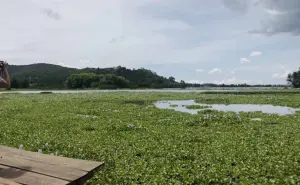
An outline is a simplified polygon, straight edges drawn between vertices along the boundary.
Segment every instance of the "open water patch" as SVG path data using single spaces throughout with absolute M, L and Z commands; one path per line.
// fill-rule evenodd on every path
M 300 109 L 296 109 L 284 106 L 277 106 L 265 104 L 225 104 L 205 104 L 197 103 L 193 100 L 169 100 L 167 101 L 159 101 L 154 103 L 154 104 L 157 108 L 164 109 L 172 109 L 176 111 L 184 112 L 192 114 L 198 114 L 199 111 L 204 110 L 209 110 L 226 111 L 239 113 L 240 112 L 260 112 L 268 114 L 273 114 L 284 115 L 295 114 L 297 110 L 298 112 Z M 191 106 L 194 105 L 199 105 L 204 107 L 208 107 L 209 108 L 193 109 L 188 109 L 187 106 Z M 178 105 L 179 106 L 174 106 L 174 105 Z

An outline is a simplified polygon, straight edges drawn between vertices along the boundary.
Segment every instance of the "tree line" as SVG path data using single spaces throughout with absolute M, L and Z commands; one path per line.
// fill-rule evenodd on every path
M 173 76 L 167 78 L 162 76 L 161 76 L 150 70 L 142 68 L 138 69 L 130 69 L 120 66 L 108 68 L 86 68 L 82 69 L 70 68 L 52 64 L 36 63 L 38 64 L 24 65 L 14 65 L 10 66 L 9 71 L 11 78 L 11 88 L 16 88 L 48 89 L 82 88 L 185 88 L 185 82 L 183 81 L 177 82 Z
M 29 80 L 28 79 L 18 80 L 17 79 L 13 77 L 11 80 L 11 88 L 29 88 L 30 86 Z
M 66 86 L 71 89 L 94 88 L 126 88 L 130 87 L 130 82 L 126 78 L 112 74 L 103 74 L 85 73 L 81 73 L 79 74 L 73 74 L 69 76 L 66 82 Z
M 50 89 L 81 88 L 175 88 L 198 87 L 282 87 L 287 85 L 282 85 L 260 84 L 256 85 L 242 84 L 216 84 L 210 83 L 202 84 L 186 83 L 182 80 L 178 81 L 173 77 L 163 77 L 152 71 L 144 68 L 136 69 L 130 69 L 120 66 L 108 68 L 86 68 L 82 69 L 70 68 L 57 65 L 41 63 L 25 65 L 11 65 L 9 68 L 9 72 L 11 76 L 11 87 L 16 88 Z M 300 88 L 300 67 L 299 70 L 291 73 L 287 77 L 288 86 L 289 85 L 296 88 Z
M 286 85 L 280 84 L 258 84 L 252 85 L 244 83 L 245 84 L 222 84 L 206 83 L 202 84 L 196 83 L 186 83 L 186 87 L 286 87 Z
M 66 83 L 67 88 L 72 89 L 77 89 L 94 88 L 105 89 L 126 88 L 131 88 L 144 87 L 148 84 L 136 84 L 135 82 L 130 81 L 124 77 L 122 76 L 118 76 L 114 74 L 106 74 L 84 73 L 80 73 L 78 74 L 73 74 L 71 75 L 67 78 Z M 184 80 L 179 83 L 176 82 L 174 77 L 170 77 L 168 82 L 169 86 L 169 87 L 173 87 L 184 88 L 185 86 Z M 151 86 L 151 84 L 149 84 L 150 85 L 146 87 L 150 87 L 155 88 L 155 86 Z

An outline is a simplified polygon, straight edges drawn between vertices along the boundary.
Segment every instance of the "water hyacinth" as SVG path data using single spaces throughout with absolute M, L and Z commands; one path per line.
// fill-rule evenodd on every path
M 128 124 L 128 127 L 131 128 L 135 128 L 137 126 L 133 124 Z
M 5 121 L 0 122 L 1 130 L 1 145 L 17 147 L 36 152 L 79 159 L 105 162 L 105 167 L 96 173 L 88 184 L 231 184 L 300 184 L 300 166 L 298 161 L 300 150 L 300 129 L 299 124 L 300 112 L 284 116 L 267 114 L 260 112 L 240 112 L 240 113 L 209 110 L 203 110 L 194 114 L 165 109 L 155 108 L 154 103 L 161 100 L 199 100 L 217 104 L 270 104 L 300 108 L 300 93 L 290 94 L 283 93 L 269 94 L 233 94 L 171 93 L 150 93 L 104 92 L 102 93 L 76 94 L 54 94 L 50 96 L 38 95 L 2 95 L 1 109 L 5 111 Z M 266 100 L 267 96 L 279 101 Z M 250 121 L 256 118 L 261 118 L 261 121 Z M 142 104 L 136 104 L 131 102 L 147 102 Z M 89 118 L 77 115 L 89 115 Z M 178 109 L 183 107 L 178 105 Z

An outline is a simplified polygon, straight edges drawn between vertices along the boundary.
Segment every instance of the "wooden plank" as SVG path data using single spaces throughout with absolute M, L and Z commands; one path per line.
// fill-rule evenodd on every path
M 3 146 L 0 146 L 0 155 L 6 155 L 2 153 L 4 153 L 8 154 L 17 158 L 21 158 L 33 161 L 41 162 L 51 164 L 49 165 L 54 165 L 63 166 L 76 169 L 81 170 L 88 172 L 95 169 L 104 164 L 103 162 L 98 162 L 86 160 L 75 159 L 65 158 L 67 157 L 54 156 L 33 152 L 22 150 L 20 151 L 19 149 L 11 148 Z
M 0 177 L 0 185 L 21 185 L 21 184 L 11 181 L 7 179 L 6 179 Z
M 1 185 L 1 177 L 9 180 L 15 182 L 15 184 L 8 184 L 11 185 L 18 185 L 22 184 L 33 185 L 65 185 L 69 183 L 70 182 L 66 181 L 52 177 L 47 176 L 31 172 L 24 170 L 8 167 L 9 166 L 0 165 L 0 185 Z
M 64 157 L 42 154 L 36 152 L 32 152 L 3 146 L 0 146 L 0 165 L 5 166 L 27 172 L 26 174 L 31 174 L 31 176 L 35 176 L 35 181 L 40 182 L 44 177 L 55 179 L 62 182 L 54 183 L 57 184 L 67 184 L 65 183 L 74 184 L 84 184 L 87 180 L 93 176 L 95 171 L 104 166 L 104 162 L 97 162 L 85 160 L 72 159 Z M 27 184 L 49 184 L 47 180 L 46 183 L 34 183 L 34 180 L 31 179 L 30 183 L 24 183 Z M 53 180 L 48 180 L 51 182 L 56 182 Z
M 104 166 L 104 164 L 100 166 L 99 166 L 96 168 L 88 172 L 87 173 L 86 175 L 81 177 L 75 181 L 73 182 L 75 182 L 74 185 L 76 184 L 77 185 L 81 185 L 85 184 L 85 182 L 93 177 L 95 172 L 97 171 Z
M 54 177 L 68 181 L 73 181 L 81 177 L 86 175 L 87 172 L 85 171 L 74 169 L 63 166 L 52 165 L 45 163 L 36 161 L 32 161 L 27 159 L 10 156 L 3 155 L 1 154 L 0 160 L 0 164 L 16 168 L 33 172 L 49 176 Z

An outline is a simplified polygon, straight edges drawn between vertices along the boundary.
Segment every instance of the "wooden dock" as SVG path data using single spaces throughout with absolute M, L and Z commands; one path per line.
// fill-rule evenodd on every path
M 40 154 L 40 153 L 16 149 L 3 146 L 0 146 L 0 185 L 18 185 L 22 184 L 31 185 L 64 185 L 68 184 L 75 185 L 83 184 L 92 177 L 94 172 L 105 164 L 101 162 L 88 161 L 84 160 L 73 159 L 51 155 Z

